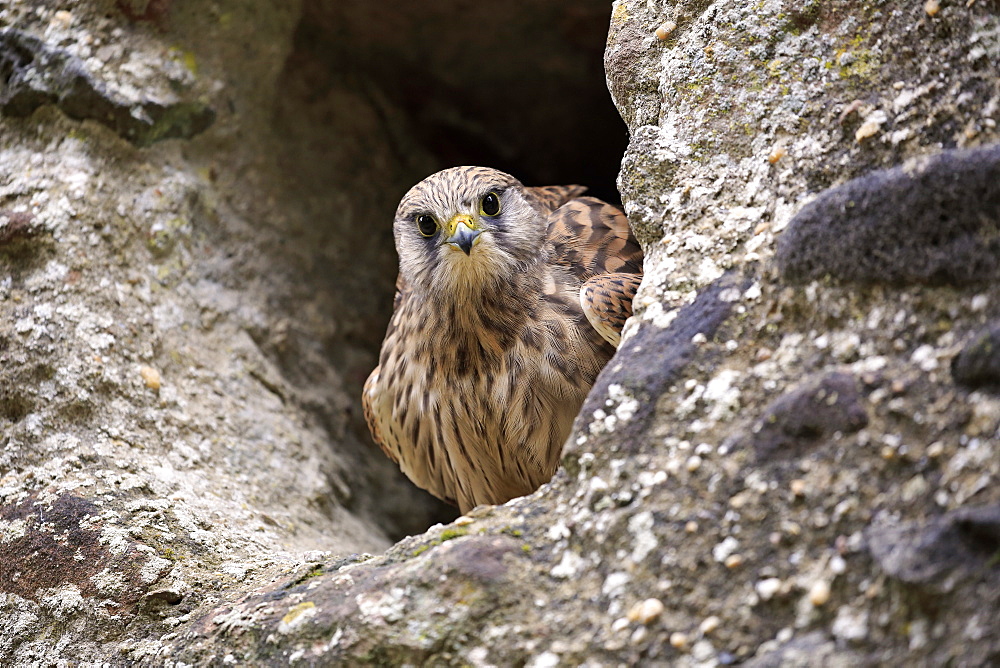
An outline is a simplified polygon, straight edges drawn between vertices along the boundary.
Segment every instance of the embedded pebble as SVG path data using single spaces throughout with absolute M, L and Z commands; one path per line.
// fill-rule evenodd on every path
M 139 371 L 141 377 L 148 388 L 157 391 L 161 388 L 161 377 L 159 371 L 154 368 L 147 366 L 142 366 Z
M 656 620 L 663 612 L 665 608 L 663 603 L 659 599 L 649 598 L 634 605 L 627 614 L 628 621 L 637 622 L 646 625 Z
M 677 27 L 676 23 L 672 21 L 668 21 L 663 23 L 656 29 L 655 34 L 658 39 L 662 41 L 667 39 Z
M 706 663 L 711 660 L 712 660 L 715 655 L 715 649 L 709 641 L 703 639 L 696 642 L 691 649 L 692 658 L 701 663 Z
M 611 626 L 612 631 L 617 632 L 623 630 L 628 627 L 630 623 L 628 619 L 624 617 L 616 619 Z
M 767 578 L 756 583 L 755 589 L 760 598 L 765 601 L 770 600 L 773 596 L 779 592 L 782 586 L 782 581 L 777 578 Z
M 963 345 L 961 351 L 951 360 L 951 373 L 956 383 L 969 388 L 994 388 L 1000 385 L 1000 344 L 1000 322 L 994 321 L 973 335 L 970 340 Z
M 720 617 L 712 615 L 703 620 L 699 626 L 699 629 L 702 634 L 709 634 L 716 630 L 720 626 L 721 622 Z
M 840 555 L 836 555 L 831 558 L 829 565 L 830 570 L 836 575 L 842 574 L 847 571 L 846 561 Z
M 867 117 L 860 127 L 856 130 L 855 137 L 856 141 L 860 143 L 877 134 L 887 119 L 886 115 L 883 111 L 878 110 Z
M 831 629 L 834 636 L 839 639 L 845 641 L 855 641 L 864 639 L 868 634 L 868 630 L 869 616 L 867 611 L 862 611 L 854 610 L 846 606 L 842 606 L 838 611 L 835 619 L 832 624 Z
M 59 24 L 60 27 L 67 30 L 73 22 L 74 18 L 71 12 L 65 10 L 55 11 L 53 18 L 53 24 Z
M 530 668 L 556 668 L 556 666 L 560 665 L 561 659 L 560 655 L 553 652 L 547 651 L 536 656 L 526 664 Z
M 685 652 L 689 646 L 689 638 L 687 634 L 682 632 L 675 632 L 670 635 L 669 641 L 672 647 Z
M 831 588 L 829 583 L 825 580 L 817 580 L 810 588 L 808 594 L 808 598 L 811 604 L 815 607 L 820 607 L 824 605 L 829 601 L 831 593 Z
M 739 546 L 739 542 L 731 536 L 729 536 L 719 543 L 713 548 L 713 557 L 718 562 L 723 562 L 737 550 Z

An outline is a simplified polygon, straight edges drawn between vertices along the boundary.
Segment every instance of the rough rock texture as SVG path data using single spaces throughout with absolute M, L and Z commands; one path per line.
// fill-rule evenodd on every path
M 389 219 L 400 191 L 442 161 L 461 161 L 468 143 L 491 128 L 467 120 L 509 104 L 467 80 L 501 82 L 507 26 L 573 51 L 589 23 L 556 1 L 529 3 L 540 21 L 474 14 L 476 33 L 457 29 L 460 2 L 434 13 L 401 5 L 409 20 L 343 3 L 149 2 L 19 3 L 0 7 L 0 28 L 77 64 L 94 92 L 142 117 L 143 102 L 212 108 L 216 120 L 202 131 L 139 146 L 115 127 L 60 107 L 56 75 L 16 79 L 47 83 L 50 96 L 27 116 L 0 120 L 0 125 L 0 348 L 0 662 L 78 661 L 215 665 L 248 663 L 526 665 L 978 665 L 1000 662 L 997 614 L 1000 401 L 990 372 L 1000 301 L 993 265 L 975 264 L 987 274 L 934 270 L 995 252 L 996 187 L 975 168 L 952 189 L 954 171 L 995 161 L 1000 105 L 1000 10 L 995 2 L 890 3 L 877 1 L 602 3 L 608 87 L 631 133 L 618 180 L 627 213 L 647 251 L 647 273 L 626 338 L 584 405 L 556 478 L 539 492 L 388 544 L 444 515 L 408 490 L 365 443 L 355 397 L 381 337 L 393 277 Z M 916 233 L 896 247 L 891 238 L 909 233 L 905 214 L 878 215 L 888 202 L 910 203 Z M 407 66 L 358 70 L 384 43 Z M 576 70 L 557 58 L 537 70 L 574 83 Z M 435 89 L 464 102 L 439 106 L 414 103 Z M 481 33 L 489 57 L 478 69 L 469 55 Z M 869 202 L 856 217 L 842 210 L 854 192 Z M 516 138 L 479 144 L 487 158 Z M 421 44 L 452 45 L 421 62 Z M 900 257 L 930 262 L 910 275 Z
M 966 342 L 961 350 L 952 360 L 951 369 L 955 382 L 971 389 L 984 388 L 995 391 L 1000 390 L 1000 321 L 992 321 L 988 326 L 977 332 Z
M 169 94 L 163 103 L 145 96 L 127 96 L 117 91 L 110 90 L 89 73 L 81 59 L 65 50 L 49 46 L 41 39 L 16 29 L 0 30 L 0 71 L 5 83 L 0 99 L 0 111 L 10 117 L 25 117 L 42 105 L 53 104 L 69 117 L 78 120 L 92 119 L 107 126 L 120 136 L 140 146 L 175 137 L 189 138 L 205 130 L 216 119 L 212 108 L 196 101 L 181 101 Z M 172 80 L 179 85 L 183 86 L 185 70 L 179 69 Z
M 838 433 L 842 434 L 855 432 L 869 424 L 864 400 L 858 391 L 857 382 L 852 375 L 841 372 L 831 372 L 795 388 L 778 398 L 764 410 L 763 415 L 748 435 L 747 442 L 739 445 L 751 445 L 760 459 L 775 459 L 783 457 L 801 457 L 812 444 L 819 444 Z
M 1000 145 L 968 150 L 946 150 L 890 170 L 878 170 L 823 193 L 796 215 L 778 243 L 777 261 L 783 276 L 793 281 L 829 277 L 847 281 L 902 284 L 915 282 L 958 285 L 996 281 L 1000 276 Z M 837 247 L 838 253 L 829 253 L 830 247 Z

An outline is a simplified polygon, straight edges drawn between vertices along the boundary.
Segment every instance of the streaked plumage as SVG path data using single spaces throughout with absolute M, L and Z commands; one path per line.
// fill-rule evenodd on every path
M 394 309 L 377 366 L 366 382 L 363 399 L 366 418 L 376 442 L 417 485 L 467 511 L 480 503 L 501 503 L 534 490 L 553 476 L 574 418 L 601 368 L 613 354 L 642 273 L 642 253 L 621 211 L 595 198 L 578 196 L 586 189 L 579 186 L 528 188 L 506 173 L 482 167 L 457 167 L 433 174 L 406 193 L 398 208 L 393 229 L 401 263 Z

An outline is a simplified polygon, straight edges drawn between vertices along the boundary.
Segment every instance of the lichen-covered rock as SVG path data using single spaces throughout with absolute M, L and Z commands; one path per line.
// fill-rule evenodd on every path
M 0 554 L 0 664 L 21 666 L 44 661 L 112 661 L 177 627 L 179 618 L 246 580 L 292 570 L 318 547 L 343 553 L 383 551 L 396 537 L 424 528 L 435 514 L 386 462 L 373 458 L 353 430 L 348 362 L 364 355 L 338 317 L 336 301 L 300 260 L 305 255 L 325 272 L 313 239 L 297 241 L 284 225 L 305 216 L 288 193 L 269 131 L 276 85 L 299 14 L 293 3 L 261 3 L 250 13 L 235 5 L 171 18 L 180 33 L 136 26 L 110 5 L 7 3 L 0 6 L 4 109 L 0 123 L 0 163 L 7 167 L 0 182 Z M 188 102 L 219 112 L 222 122 L 178 135 L 161 135 L 157 108 L 169 115 Z M 239 35 L 255 35 L 251 49 Z
M 113 521 L 115 513 L 103 512 L 98 504 L 71 493 L 48 493 L 42 491 L 0 508 L 0 528 L 5 557 L 0 566 L 0 591 L 45 605 L 55 596 L 61 605 L 85 605 L 114 617 L 123 613 L 131 613 L 153 584 L 165 576 L 174 565 L 171 561 L 160 556 L 149 546 L 135 541 Z
M 525 577 L 530 558 L 515 538 L 501 536 L 456 536 L 431 553 L 413 555 L 394 564 L 383 558 L 340 567 L 318 564 L 306 571 L 250 592 L 237 603 L 210 610 L 194 621 L 189 636 L 164 646 L 159 652 L 168 656 L 179 650 L 191 652 L 203 644 L 210 649 L 233 634 L 245 634 L 256 661 L 279 660 L 293 656 L 303 660 L 346 665 L 360 659 L 387 666 L 438 661 L 454 652 L 454 645 L 481 637 L 498 609 L 532 596 L 531 580 Z M 280 639 L 287 638 L 293 650 L 284 644 Z M 441 606 L 441 600 L 451 600 L 451 605 Z

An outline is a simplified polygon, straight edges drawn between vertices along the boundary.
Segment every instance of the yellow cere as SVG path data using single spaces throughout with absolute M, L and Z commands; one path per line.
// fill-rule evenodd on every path
M 449 237 L 455 234 L 459 223 L 464 223 L 469 228 L 473 230 L 478 229 L 478 226 L 472 216 L 468 214 L 457 214 L 448 221 L 444 227 L 445 233 Z

